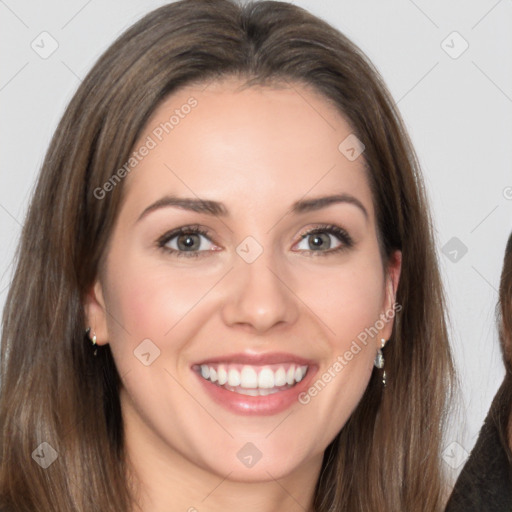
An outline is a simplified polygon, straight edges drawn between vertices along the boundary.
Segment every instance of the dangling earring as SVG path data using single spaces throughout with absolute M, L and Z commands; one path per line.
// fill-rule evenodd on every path
M 96 335 L 94 332 L 92 338 L 90 338 L 89 334 L 91 330 L 91 327 L 88 327 L 85 331 L 91 341 L 93 346 L 95 346 L 95 349 L 93 355 L 96 356 L 97 356 L 97 347 L 96 349 L 97 339 Z
M 384 358 L 382 351 L 387 341 L 383 337 L 381 340 L 381 346 L 378 350 L 375 358 L 374 365 L 376 367 L 379 369 L 383 369 L 385 361 Z M 384 369 L 382 380 L 384 386 L 386 386 L 386 373 Z

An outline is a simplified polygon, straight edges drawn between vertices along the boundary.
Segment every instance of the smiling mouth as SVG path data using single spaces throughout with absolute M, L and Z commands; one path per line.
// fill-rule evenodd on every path
M 265 396 L 292 388 L 306 376 L 308 369 L 308 365 L 301 365 L 294 363 L 269 364 L 260 366 L 256 365 L 222 363 L 194 365 L 193 369 L 205 380 L 220 387 L 235 393 L 252 396 Z

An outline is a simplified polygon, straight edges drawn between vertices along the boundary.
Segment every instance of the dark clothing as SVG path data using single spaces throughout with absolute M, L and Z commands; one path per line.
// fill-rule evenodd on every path
M 477 441 L 456 483 L 445 512 L 512 512 L 512 453 L 509 447 L 507 431 L 512 401 L 512 374 L 508 373 L 505 378 L 493 401 L 488 414 L 482 427 Z

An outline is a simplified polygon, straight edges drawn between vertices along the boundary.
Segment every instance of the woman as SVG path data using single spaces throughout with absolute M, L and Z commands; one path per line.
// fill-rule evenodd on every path
M 4 431 L 0 473 L 1 504 L 10 510 L 156 511 L 193 510 L 244 510 L 375 511 L 436 511 L 445 505 L 439 453 L 452 368 L 444 315 L 444 303 L 427 203 L 414 153 L 393 102 L 373 67 L 355 46 L 333 28 L 299 8 L 282 2 L 256 2 L 241 7 L 229 1 L 188 0 L 165 5 L 134 25 L 107 50 L 83 82 L 66 111 L 49 148 L 24 227 L 17 266 L 4 314 L 0 415 Z
M 457 481 L 447 506 L 446 512 L 466 511 L 495 512 L 507 512 L 512 510 L 512 394 L 512 234 L 510 234 L 506 247 L 499 292 L 499 310 L 500 340 L 506 372 L 504 380 L 494 399 L 476 443 Z

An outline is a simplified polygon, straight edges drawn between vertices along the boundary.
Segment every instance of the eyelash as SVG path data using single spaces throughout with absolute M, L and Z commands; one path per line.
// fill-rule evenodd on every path
M 178 257 L 198 257 L 201 255 L 201 251 L 178 251 L 165 246 L 171 240 L 177 236 L 188 234 L 200 234 L 208 238 L 208 231 L 198 226 L 190 226 L 184 226 L 168 232 L 161 237 L 157 241 L 157 246 L 164 251 Z
M 314 256 L 324 256 L 331 255 L 335 253 L 340 253 L 353 247 L 354 243 L 349 234 L 343 229 L 335 225 L 330 224 L 326 225 L 320 225 L 302 234 L 298 243 L 307 237 L 315 234 L 326 233 L 334 235 L 338 238 L 341 243 L 339 247 L 325 251 L 315 251 L 311 250 L 302 252 L 313 253 Z M 174 238 L 181 235 L 192 234 L 199 234 L 209 238 L 209 231 L 197 226 L 192 225 L 181 227 L 170 231 L 161 236 L 157 241 L 157 247 L 162 250 L 178 257 L 199 257 L 206 251 L 179 251 L 168 247 L 165 245 Z

